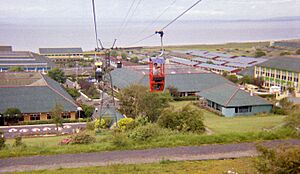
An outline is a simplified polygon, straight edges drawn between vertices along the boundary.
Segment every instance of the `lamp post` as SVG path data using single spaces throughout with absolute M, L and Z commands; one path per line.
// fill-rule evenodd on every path
M 82 110 L 82 108 L 81 107 L 77 107 L 78 114 L 79 118 L 78 119 L 80 123 L 80 113 Z

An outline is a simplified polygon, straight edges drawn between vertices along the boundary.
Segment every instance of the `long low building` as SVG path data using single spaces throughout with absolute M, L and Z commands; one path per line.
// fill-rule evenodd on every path
M 70 95 L 62 88 L 60 84 L 46 76 L 38 72 L 34 73 L 28 72 L 16 72 L 14 73 L 11 72 L 7 73 L 0 73 L 0 116 L 0 125 L 9 124 L 5 118 L 10 116 L 3 115 L 8 108 L 17 108 L 22 112 L 22 116 L 18 118 L 18 122 L 37 120 L 46 120 L 51 119 L 51 111 L 56 104 L 60 104 L 64 106 L 64 112 L 62 113 L 62 117 L 68 119 L 76 119 L 76 111 L 78 106 Z
M 208 107 L 218 112 L 227 117 L 230 117 L 244 115 L 254 115 L 260 113 L 266 113 L 271 112 L 273 105 L 268 101 L 258 96 L 253 95 L 241 89 L 237 86 L 229 84 L 223 84 L 215 87 L 206 89 L 196 94 L 200 97 L 201 102 L 204 106 Z
M 83 52 L 82 48 L 78 47 L 74 47 L 76 48 L 39 48 L 39 54 L 45 56 L 49 58 L 55 62 L 65 62 L 77 60 L 83 59 Z
M 15 67 L 19 67 L 23 69 L 25 71 L 33 71 L 46 72 L 52 69 L 55 65 L 50 59 L 44 56 L 41 56 L 35 53 L 27 51 L 0 51 L 0 72 L 7 71 L 12 68 Z

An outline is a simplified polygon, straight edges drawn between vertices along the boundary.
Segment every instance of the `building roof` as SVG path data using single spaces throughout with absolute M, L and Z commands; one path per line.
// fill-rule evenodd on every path
M 237 74 L 243 76 L 247 76 L 254 77 L 254 67 L 249 67 L 243 70 L 238 72 Z
M 194 66 L 200 63 L 196 62 L 195 62 L 187 59 L 175 57 L 173 57 L 169 59 L 170 61 L 176 63 L 185 65 L 190 66 Z
M 212 62 L 213 64 L 220 65 L 227 63 L 223 61 L 221 61 L 210 59 L 203 58 L 197 57 L 198 58 L 194 58 L 191 60 L 198 62 L 204 62 L 202 63 Z
M 59 53 L 57 54 L 68 53 L 81 53 L 83 52 L 82 48 L 78 47 L 74 48 L 39 48 L 39 53 L 42 54 L 55 54 Z
M 77 105 L 70 95 L 62 88 L 60 84 L 46 76 L 39 73 L 0 73 L 0 113 L 4 113 L 7 108 L 15 107 L 20 109 L 22 113 L 41 113 L 50 112 L 56 103 L 64 105 L 64 111 L 76 111 Z
M 196 92 L 201 91 L 205 89 L 210 88 L 214 86 L 219 85 L 226 83 L 234 84 L 221 76 L 213 73 L 177 73 L 171 74 L 173 73 L 169 74 L 166 74 L 166 82 L 165 87 L 167 88 L 169 86 L 173 86 L 177 88 L 179 92 Z M 149 77 L 146 73 L 128 68 L 118 68 L 120 69 L 116 69 L 111 72 L 113 83 L 113 85 L 119 88 L 120 89 L 130 86 L 132 84 L 139 84 L 147 86 L 149 86 Z
M 271 68 L 283 70 L 295 72 L 300 72 L 300 58 L 296 58 L 282 57 L 277 57 L 279 58 L 274 58 L 270 59 L 267 61 L 263 63 L 256 65 L 259 66 Z
M 225 84 L 217 86 L 216 86 L 212 88 L 204 90 L 196 94 L 198 95 L 225 107 L 232 107 L 249 106 L 268 105 L 272 105 L 271 103 L 264 99 L 260 97 L 255 95 L 251 96 L 250 93 L 247 92 L 241 89 L 237 86 L 236 86 L 229 84 Z
M 214 69 L 222 71 L 232 72 L 238 70 L 238 68 L 231 67 L 219 65 L 204 63 L 202 63 L 196 66 L 203 68 Z
M 44 56 L 39 55 L 31 52 L 14 51 L 12 52 L 0 52 L 0 66 L 2 67 L 21 66 L 31 67 L 32 66 L 41 66 L 54 67 L 55 65 L 50 59 Z

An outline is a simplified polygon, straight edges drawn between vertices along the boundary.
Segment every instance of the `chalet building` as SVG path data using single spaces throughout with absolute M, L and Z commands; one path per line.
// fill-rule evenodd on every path
M 50 70 L 55 66 L 53 62 L 48 58 L 44 56 L 41 56 L 35 53 L 27 51 L 0 51 L 0 72 L 4 72 L 9 70 L 14 67 L 18 67 L 22 68 L 22 70 L 30 72 L 46 72 Z M 4 49 L 7 50 L 9 49 Z
M 299 83 L 300 73 L 300 58 L 284 57 L 277 57 L 279 58 L 274 58 L 269 60 L 269 61 L 263 63 L 255 66 L 254 73 L 254 77 L 257 78 L 262 78 L 264 81 L 263 87 L 269 88 L 273 86 L 277 86 L 281 88 L 282 92 L 290 88 L 294 88 L 296 95 L 300 96 L 300 87 Z
M 45 56 L 49 58 L 55 62 L 63 62 L 74 61 L 83 59 L 83 52 L 82 48 L 76 47 L 78 48 L 39 48 L 39 54 Z
M 267 113 L 271 112 L 272 108 L 272 104 L 266 100 L 258 96 L 252 94 L 240 89 L 238 86 L 230 84 L 219 85 L 211 88 L 208 88 L 196 94 L 200 97 L 200 101 L 203 106 L 210 108 L 224 116 L 229 117 L 237 116 L 254 115 L 260 113 Z
M 62 88 L 60 84 L 46 76 L 38 72 L 34 73 L 30 72 L 18 72 L 14 73 L 10 72 L 8 73 L 0 73 L 0 116 L 0 125 L 8 124 L 5 120 L 6 115 L 3 113 L 9 108 L 18 108 L 22 112 L 22 116 L 17 120 L 20 122 L 27 122 L 35 120 L 46 120 L 51 119 L 51 109 L 53 109 L 56 104 L 60 104 L 64 106 L 64 111 L 62 114 L 63 118 L 67 119 L 76 120 L 76 115 L 77 105 L 71 96 Z

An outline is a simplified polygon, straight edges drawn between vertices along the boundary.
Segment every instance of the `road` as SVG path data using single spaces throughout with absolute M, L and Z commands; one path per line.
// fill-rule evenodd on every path
M 86 166 L 102 166 L 116 164 L 130 164 L 149 163 L 158 162 L 164 159 L 172 160 L 176 161 L 195 160 L 222 159 L 246 157 L 250 157 L 257 156 L 256 147 L 256 143 L 240 143 L 236 144 L 227 144 L 223 145 L 219 144 L 199 146 L 192 146 L 169 148 L 161 148 L 142 150 L 113 151 L 109 152 L 88 153 L 42 156 L 22 157 L 14 158 L 0 159 L 0 172 L 30 171 L 31 170 L 56 169 L 61 168 L 74 168 Z M 262 143 L 263 146 L 274 147 L 280 144 L 291 144 L 300 146 L 300 139 L 293 139 L 291 140 L 275 140 Z
M 56 126 L 55 124 L 44 124 L 40 125 L 30 125 L 10 126 L 1 126 L 0 129 L 4 134 L 5 137 L 8 138 L 12 138 L 16 136 L 27 136 L 38 135 L 55 134 L 57 133 Z M 85 128 L 86 124 L 87 123 L 64 123 L 62 128 L 60 128 L 57 130 L 63 134 L 69 134 L 73 133 L 79 128 Z

